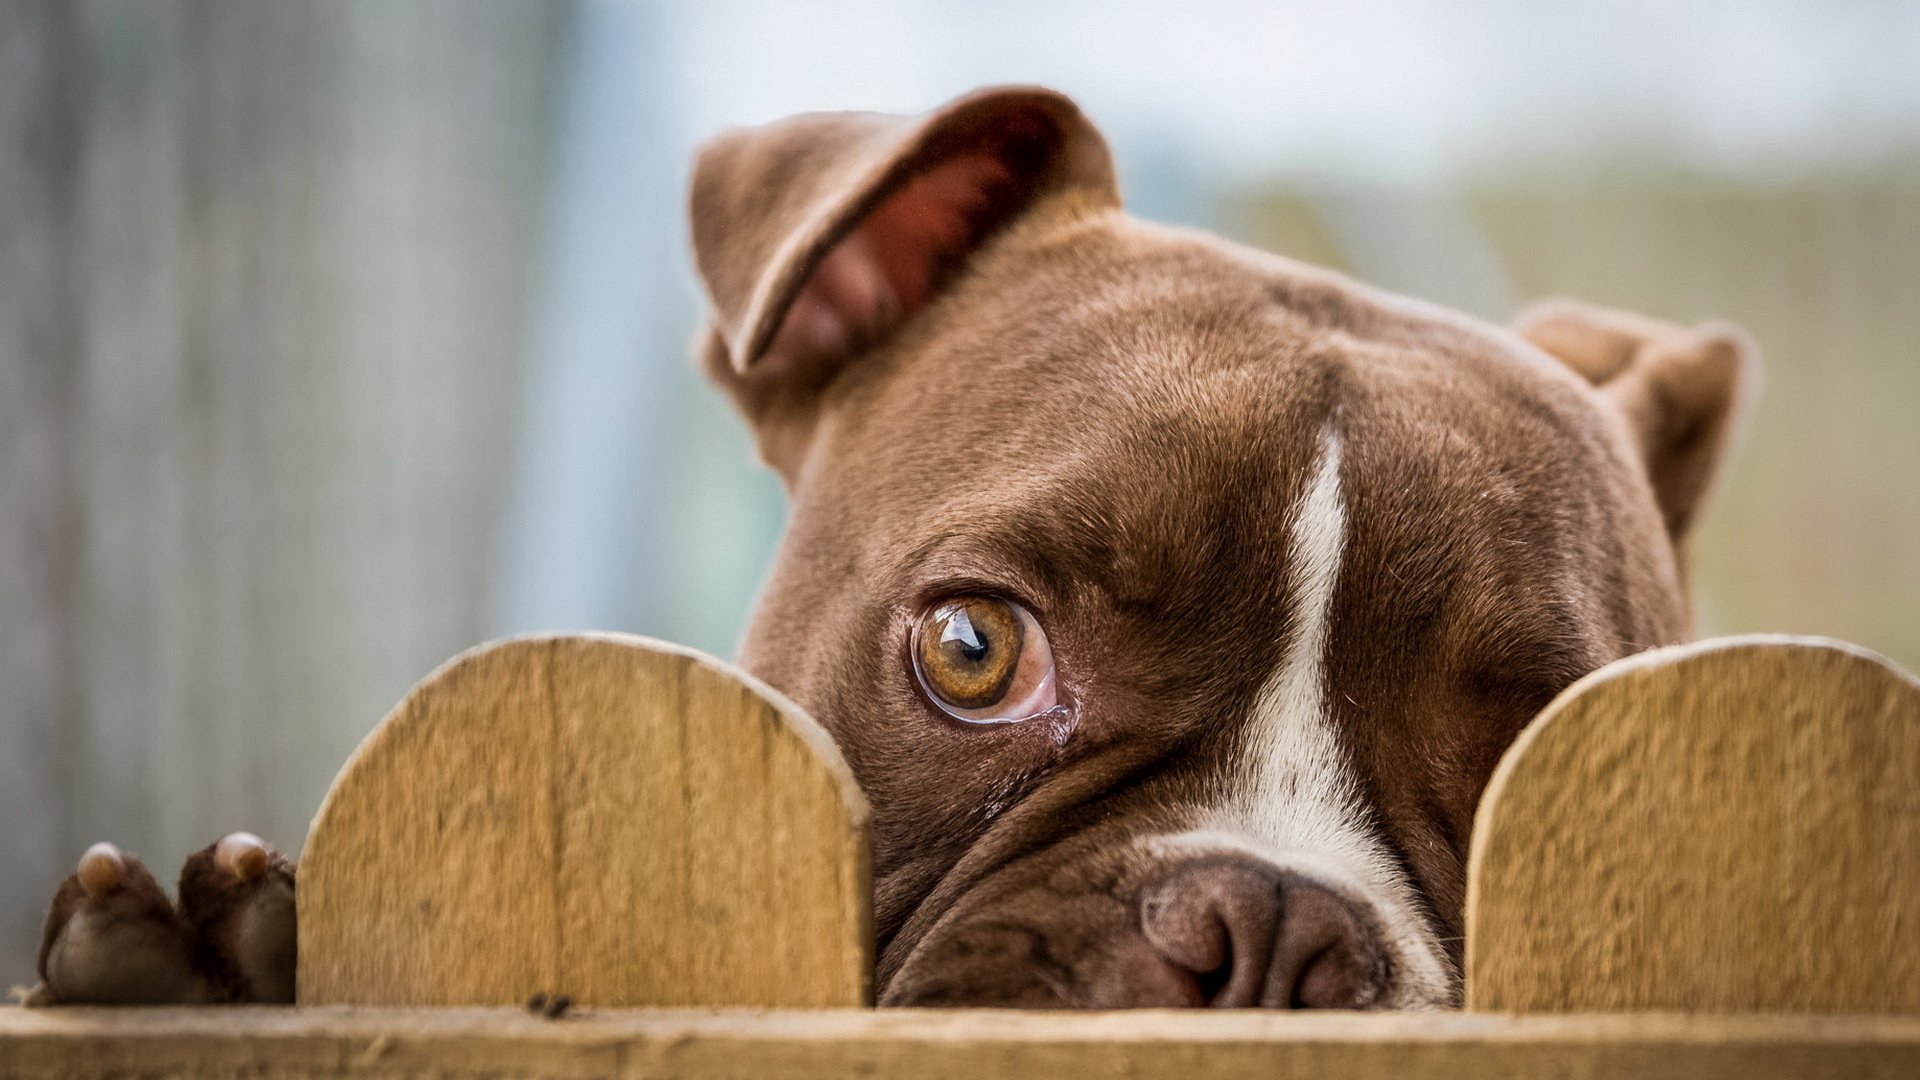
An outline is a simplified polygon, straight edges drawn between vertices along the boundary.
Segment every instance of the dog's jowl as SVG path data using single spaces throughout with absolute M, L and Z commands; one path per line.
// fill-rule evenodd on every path
M 1457 1001 L 1466 848 L 1476 802 L 1501 753 L 1550 697 L 1591 668 L 1690 631 L 1679 547 L 1720 457 L 1751 361 L 1741 336 L 1725 327 L 1686 328 L 1563 302 L 1538 307 L 1507 329 L 1369 288 L 1330 272 L 1125 216 L 1105 142 L 1071 102 L 1049 91 L 980 91 L 921 118 L 822 113 L 726 134 L 703 149 L 692 177 L 692 240 L 712 310 L 701 362 L 739 408 L 791 499 L 791 521 L 743 643 L 742 665 L 813 712 L 835 738 L 871 801 L 882 1004 L 1421 1008 Z M 127 981 L 64 941 L 117 919 L 89 887 L 72 883 L 48 928 L 52 996 L 70 1001 Z M 196 995 L 256 998 L 255 958 L 236 955 Z M 194 929 L 129 906 L 170 960 Z M 200 948 L 220 960 L 233 934 Z

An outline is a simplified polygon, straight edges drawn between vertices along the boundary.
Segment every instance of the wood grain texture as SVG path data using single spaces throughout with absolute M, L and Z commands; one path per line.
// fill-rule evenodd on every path
M 1550 1012 L 1645 1009 L 1823 1012 L 1920 1012 L 1920 682 L 1861 649 L 1818 638 L 1734 638 L 1652 651 L 1603 668 L 1566 690 L 1527 730 L 1496 771 L 1479 809 L 1469 866 L 1466 999 L 1469 1009 Z
M 516 639 L 458 656 L 423 682 L 354 753 L 316 816 L 300 867 L 298 999 L 302 1002 L 406 1005 L 517 1004 L 540 991 L 602 1006 L 668 1005 L 851 1006 L 869 1003 L 873 959 L 865 801 L 826 734 L 792 703 L 735 669 L 692 651 L 635 637 L 599 635 Z
M 509 1009 L 408 1010 L 322 1008 L 72 1009 L 0 1011 L 0 1077 L 384 1077 L 620 1077 L 803 1080 L 855 1077 L 971 1080 L 1108 1076 L 1238 1078 L 1297 1076 L 1326 1080 L 1426 1080 L 1513 1077 L 1757 1080 L 1768 1078 L 1905 1078 L 1920 1074 L 1920 1017 L 1698 1016 L 1667 1015 L 1504 1016 L 1450 1013 L 1407 1014 L 1287 1013 L 1259 1010 L 1098 1013 L 915 1010 L 774 1012 L 610 1012 L 549 1022 Z

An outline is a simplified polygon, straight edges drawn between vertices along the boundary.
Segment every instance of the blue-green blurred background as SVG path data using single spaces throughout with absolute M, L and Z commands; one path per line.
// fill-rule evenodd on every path
M 1826 632 L 1920 663 L 1920 6 L 1912 3 L 1124 2 L 1119 1 L 535 3 L 522 0 L 0 0 L 0 843 L 0 984 L 28 979 L 43 901 L 87 841 L 112 836 L 168 873 L 190 849 L 241 826 L 295 849 L 330 777 L 361 736 L 425 671 L 488 636 L 551 628 L 625 628 L 729 653 L 781 523 L 779 486 L 752 464 L 745 434 L 687 360 L 701 305 L 682 240 L 681 188 L 693 146 L 719 128 L 822 107 L 919 111 L 983 82 L 1040 81 L 1073 93 L 1111 136 L 1137 213 L 1206 227 L 1499 320 L 1538 295 L 1566 293 L 1676 319 L 1733 318 L 1764 345 L 1768 385 L 1696 547 L 1704 632 Z

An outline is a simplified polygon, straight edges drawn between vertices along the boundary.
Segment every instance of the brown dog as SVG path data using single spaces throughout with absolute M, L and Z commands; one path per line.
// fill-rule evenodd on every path
M 792 497 L 793 519 L 743 646 L 743 665 L 811 710 L 835 736 L 872 802 L 882 1003 L 1110 1007 L 1144 1005 L 1423 1007 L 1455 1001 L 1466 847 L 1476 802 L 1498 756 L 1556 692 L 1600 663 L 1686 636 L 1689 618 L 1677 549 L 1721 454 L 1750 361 L 1739 334 L 1719 327 L 1692 330 L 1562 303 L 1534 311 L 1513 332 L 1372 290 L 1334 274 L 1124 216 L 1105 143 L 1069 100 L 1042 89 L 978 92 L 920 119 L 851 114 L 806 116 L 721 137 L 701 153 L 692 192 L 694 251 L 714 307 L 703 363 L 737 403 Z M 57 909 L 47 940 L 57 956 L 66 932 Z M 71 979 L 54 997 L 85 999 L 85 979 Z

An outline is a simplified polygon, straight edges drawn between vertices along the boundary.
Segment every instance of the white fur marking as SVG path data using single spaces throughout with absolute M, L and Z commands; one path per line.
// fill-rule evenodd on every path
M 1375 928 L 1392 960 L 1394 980 L 1381 1006 L 1402 1008 L 1440 1005 L 1453 997 L 1447 961 L 1421 912 L 1411 885 L 1369 825 L 1357 785 L 1325 704 L 1325 668 L 1331 609 L 1347 541 L 1346 512 L 1340 484 L 1341 440 L 1331 427 L 1322 434 L 1320 455 L 1288 527 L 1294 613 L 1290 639 L 1279 667 L 1262 690 L 1249 717 L 1243 771 L 1226 803 L 1204 816 L 1195 831 L 1157 840 L 1157 849 L 1243 850 L 1307 874 L 1374 916 Z
M 1289 556 L 1293 574 L 1294 617 L 1291 638 L 1281 665 L 1262 692 L 1251 716 L 1248 737 L 1250 776 L 1238 789 L 1247 793 L 1242 810 L 1259 837 L 1284 847 L 1314 850 L 1349 846 L 1345 841 L 1357 816 L 1357 798 L 1324 706 L 1324 665 L 1330 612 L 1345 545 L 1345 512 L 1339 477 L 1341 446 L 1338 434 L 1324 432 L 1319 460 L 1290 525 Z

